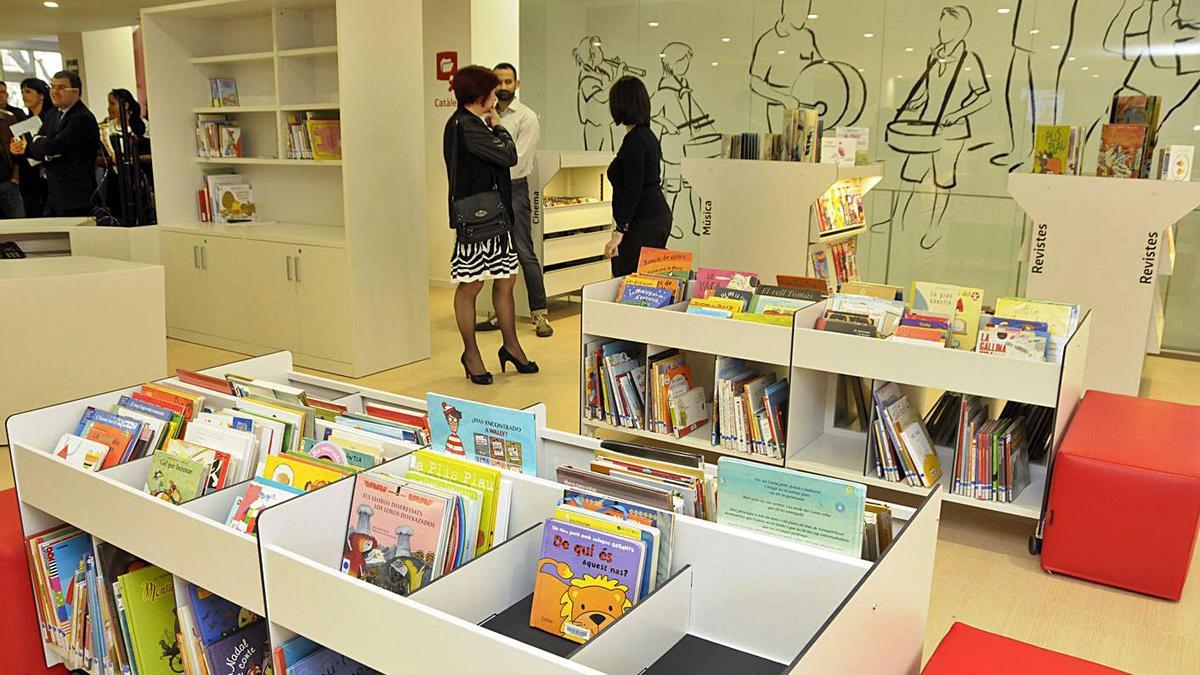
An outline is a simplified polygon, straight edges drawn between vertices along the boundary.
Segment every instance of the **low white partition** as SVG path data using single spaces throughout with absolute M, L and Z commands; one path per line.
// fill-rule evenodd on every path
M 300 634 L 382 672 L 665 673 L 744 672 L 786 672 L 877 564 L 750 532 L 680 516 L 674 527 L 672 577 L 589 643 L 580 647 L 527 626 L 544 521 L 551 515 L 565 488 L 546 479 L 505 472 L 513 484 L 513 506 L 507 541 L 404 598 L 342 573 L 340 563 L 353 490 L 353 478 L 270 508 L 258 522 L 269 617 L 281 635 Z M 917 580 L 900 586 L 889 602 L 905 604 L 893 614 L 896 623 L 874 629 L 917 638 L 904 644 L 898 660 L 920 651 L 930 584 L 919 582 L 933 573 L 898 569 L 894 574 Z M 896 506 L 896 519 L 902 528 L 895 541 L 933 558 L 940 494 L 934 489 L 919 512 Z M 590 453 L 592 441 L 557 432 L 545 445 L 559 457 L 570 457 L 574 438 Z M 697 659 L 715 664 L 732 664 L 733 670 L 696 670 Z M 410 460 L 405 456 L 386 465 L 388 472 L 403 472 Z M 905 559 L 894 555 L 879 564 L 898 565 Z M 924 513 L 923 527 L 911 526 Z

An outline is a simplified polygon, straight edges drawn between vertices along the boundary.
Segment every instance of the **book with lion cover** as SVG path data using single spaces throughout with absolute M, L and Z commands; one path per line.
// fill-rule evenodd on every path
M 645 542 L 607 534 L 599 530 L 554 519 L 545 521 L 541 551 L 537 565 L 530 621 L 531 627 L 580 643 L 586 642 L 619 618 L 638 601 L 645 560 Z

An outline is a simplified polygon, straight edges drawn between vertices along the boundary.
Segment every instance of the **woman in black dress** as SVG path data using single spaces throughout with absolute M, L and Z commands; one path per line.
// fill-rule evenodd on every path
M 642 247 L 665 248 L 671 231 L 672 215 L 661 185 L 661 150 L 659 142 L 649 127 L 650 103 L 648 92 L 640 80 L 631 76 L 623 76 L 610 89 L 609 106 L 614 123 L 624 125 L 626 133 L 618 153 L 606 172 L 613 189 L 613 212 L 615 231 L 605 247 L 605 255 L 610 258 L 613 277 L 625 276 L 636 271 Z
M 47 196 L 47 187 L 46 180 L 42 175 L 40 167 L 30 164 L 27 158 L 22 155 L 13 157 L 18 167 L 19 186 L 27 218 L 38 218 L 44 215 Z M 38 116 L 45 122 L 53 107 L 50 100 L 49 87 L 46 82 L 36 78 L 29 78 L 21 81 L 21 92 L 23 101 L 31 116 Z
M 450 183 L 450 227 L 455 228 L 453 200 L 493 190 L 499 191 L 510 225 L 513 221 L 510 168 L 517 163 L 517 150 L 511 135 L 499 122 L 499 115 L 495 110 L 499 80 L 492 70 L 478 66 L 469 66 L 457 71 L 452 85 L 459 106 L 446 124 L 443 141 L 444 158 Z M 464 347 L 461 362 L 467 377 L 475 384 L 491 384 L 493 380 L 484 363 L 475 338 L 476 299 L 486 280 L 493 280 L 492 300 L 503 337 L 498 355 L 502 372 L 510 362 L 521 373 L 538 373 L 538 364 L 527 359 L 516 333 L 513 289 L 518 265 L 517 255 L 508 231 L 482 242 L 468 243 L 457 237 L 451 260 L 451 277 L 457 284 L 454 301 L 455 316 Z

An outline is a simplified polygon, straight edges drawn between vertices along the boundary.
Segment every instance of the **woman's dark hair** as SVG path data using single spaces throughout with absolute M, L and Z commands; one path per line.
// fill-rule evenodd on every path
M 635 125 L 648 124 L 650 117 L 650 99 L 645 86 L 640 79 L 632 76 L 623 76 L 612 85 L 609 95 L 609 107 L 614 123 L 622 125 Z
M 499 78 L 489 69 L 476 65 L 470 65 L 457 71 L 453 78 L 452 84 L 457 102 L 459 107 L 484 101 L 500 83 Z
M 38 93 L 43 97 L 43 107 L 50 105 L 49 87 L 47 83 L 37 78 L 28 78 L 21 81 L 20 86 L 21 89 L 28 89 Z
M 141 106 L 133 95 L 129 90 L 122 88 L 110 90 L 109 95 L 117 100 L 119 107 L 123 103 L 127 110 L 129 130 L 137 136 L 144 136 L 146 128 L 145 122 L 141 117 Z

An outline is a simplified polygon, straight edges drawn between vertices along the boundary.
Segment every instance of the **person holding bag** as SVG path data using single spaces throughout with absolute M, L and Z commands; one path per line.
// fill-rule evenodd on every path
M 526 357 L 516 334 L 514 288 L 518 259 L 510 234 L 513 217 L 510 168 L 517 163 L 517 150 L 511 135 L 500 124 L 495 108 L 499 79 L 490 69 L 474 65 L 458 70 L 453 79 L 453 88 L 459 106 L 446 123 L 443 140 L 443 152 L 448 174 L 450 227 L 456 231 L 456 242 L 451 258 L 451 277 L 457 284 L 454 301 L 455 318 L 465 348 L 460 359 L 466 375 L 474 384 L 487 385 L 493 382 L 492 374 L 486 370 L 475 336 L 476 299 L 486 280 L 493 280 L 492 299 L 503 339 L 498 355 L 502 372 L 512 363 L 520 373 L 537 373 L 538 365 Z

